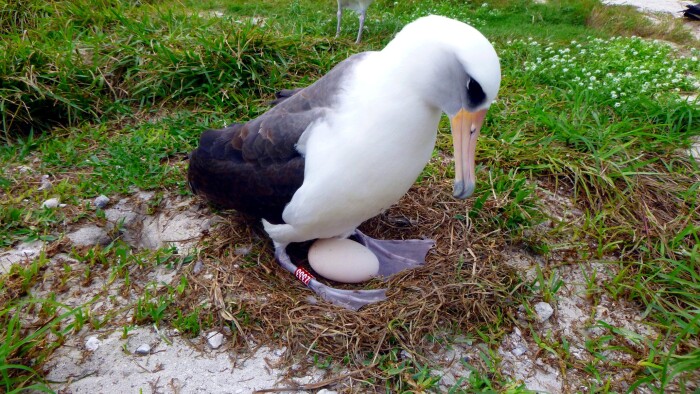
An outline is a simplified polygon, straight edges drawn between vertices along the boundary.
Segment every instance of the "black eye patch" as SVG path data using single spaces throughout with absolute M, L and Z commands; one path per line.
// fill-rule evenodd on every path
M 467 83 L 466 93 L 467 103 L 472 109 L 478 107 L 483 104 L 486 98 L 485 94 L 480 84 L 476 80 L 472 79 Z

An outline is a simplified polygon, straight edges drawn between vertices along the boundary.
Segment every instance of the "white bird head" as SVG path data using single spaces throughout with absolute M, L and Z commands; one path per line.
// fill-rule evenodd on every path
M 454 196 L 461 199 L 468 197 L 473 193 L 475 186 L 475 151 L 476 143 L 488 109 L 496 98 L 500 85 L 501 75 L 499 58 L 490 42 L 476 29 L 464 23 L 441 16 L 428 16 L 416 20 L 405 27 L 386 48 L 397 53 L 411 53 L 410 58 L 404 57 L 403 61 L 411 61 L 416 69 L 420 69 L 423 75 L 414 81 L 420 93 L 430 104 L 450 116 L 454 145 L 455 169 Z

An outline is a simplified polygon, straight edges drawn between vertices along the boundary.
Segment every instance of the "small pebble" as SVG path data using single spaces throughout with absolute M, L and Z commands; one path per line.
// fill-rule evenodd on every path
M 195 264 L 193 269 L 193 273 L 196 275 L 200 273 L 204 267 L 202 262 L 201 260 L 197 260 Z
M 47 200 L 42 203 L 42 208 L 47 208 L 52 209 L 58 207 L 59 205 L 60 200 L 57 198 L 52 198 Z
M 48 190 L 52 188 L 52 184 L 49 179 L 49 175 L 42 175 L 41 180 L 41 186 L 37 189 L 40 191 L 44 190 Z
M 100 343 L 99 339 L 95 336 L 91 336 L 86 340 L 85 347 L 88 351 L 94 351 L 98 349 L 100 345 Z
M 518 338 L 522 338 L 522 333 L 520 329 L 516 326 L 517 327 L 514 327 L 512 335 L 516 336 Z
M 330 390 L 326 389 L 322 389 L 318 391 L 317 394 L 337 394 L 337 391 Z
M 139 355 L 146 355 L 150 354 L 151 349 L 150 345 L 146 344 L 142 344 L 136 349 L 135 353 Z
M 110 200 L 107 196 L 103 195 L 99 195 L 101 196 L 96 197 L 94 201 L 94 204 L 97 208 L 102 209 L 106 207 Z
M 218 349 L 223 343 L 224 338 L 223 334 L 217 331 L 212 331 L 207 334 L 207 342 L 212 349 Z
M 517 357 L 517 356 L 521 356 L 523 354 L 527 352 L 527 347 L 526 347 L 522 345 L 518 345 L 510 352 Z
M 544 322 L 548 320 L 552 315 L 554 311 L 553 310 L 553 309 L 548 303 L 544 302 L 538 302 L 540 303 L 535 304 L 534 308 L 536 313 L 537 313 L 539 323 L 540 322 Z

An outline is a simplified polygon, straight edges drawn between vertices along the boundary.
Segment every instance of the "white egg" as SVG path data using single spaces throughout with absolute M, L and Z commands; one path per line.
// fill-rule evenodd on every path
M 310 248 L 308 254 L 309 265 L 320 275 L 328 279 L 344 283 L 357 283 L 366 281 L 377 275 L 379 268 L 379 263 L 377 257 L 368 249 L 364 246 L 356 242 L 349 239 L 340 239 L 333 238 L 329 239 L 319 239 Z

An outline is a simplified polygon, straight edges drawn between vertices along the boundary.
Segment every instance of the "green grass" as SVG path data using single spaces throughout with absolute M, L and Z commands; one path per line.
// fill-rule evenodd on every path
M 622 368 L 606 357 L 610 349 L 631 354 L 637 363 L 631 386 L 663 393 L 673 381 L 689 381 L 700 366 L 697 348 L 700 325 L 700 215 L 698 208 L 700 169 L 682 152 L 700 132 L 700 106 L 686 95 L 698 91 L 700 52 L 691 45 L 677 51 L 655 38 L 687 43 L 689 38 L 673 25 L 649 26 L 627 9 L 612 12 L 593 0 L 560 0 L 538 5 L 526 0 L 474 2 L 377 0 L 370 8 L 362 45 L 353 46 L 358 20 L 350 11 L 344 15 L 342 36 L 335 41 L 335 3 L 306 0 L 228 1 L 37 1 L 0 0 L 0 110 L 2 125 L 0 153 L 0 243 L 4 249 L 26 240 L 56 241 L 66 221 L 100 220 L 99 213 L 81 202 L 99 195 L 128 195 L 133 188 L 186 195 L 186 156 L 204 129 L 247 119 L 265 111 L 265 104 L 276 90 L 307 85 L 351 53 L 380 48 L 405 24 L 419 16 L 438 13 L 472 23 L 491 38 L 502 60 L 503 80 L 500 96 L 491 110 L 477 153 L 478 185 L 470 210 L 453 219 L 469 221 L 477 234 L 495 232 L 547 260 L 566 253 L 575 264 L 585 265 L 592 258 L 606 261 L 617 273 L 602 285 L 596 281 L 597 272 L 588 270 L 587 289 L 595 301 L 603 295 L 639 305 L 648 324 L 659 332 L 659 338 L 641 338 L 603 321 L 595 323 L 605 334 L 586 343 L 594 359 L 585 365 L 571 359 L 566 341 L 554 336 L 536 337 L 539 346 L 566 364 L 588 372 L 596 391 L 616 390 L 609 369 Z M 64 338 L 83 318 L 79 308 L 68 312 L 46 311 L 42 328 L 25 327 L 19 316 L 48 303 L 31 298 L 30 287 L 41 279 L 45 255 L 0 277 L 0 305 L 0 387 L 7 393 L 41 383 L 36 367 L 54 348 L 44 342 L 49 332 Z M 136 323 L 170 324 L 191 337 L 220 321 L 210 308 L 186 304 L 191 286 L 183 275 L 176 286 L 146 287 L 133 307 Z M 65 280 L 81 274 L 87 282 L 100 269 L 129 288 L 132 274 L 178 258 L 167 251 L 139 254 L 117 240 L 109 246 L 75 254 L 89 269 L 80 273 L 64 270 Z M 436 376 L 424 362 L 401 359 L 399 344 L 394 352 L 380 356 L 376 386 L 392 390 L 437 390 Z M 519 392 L 523 387 L 498 373 L 497 347 L 502 327 L 483 327 L 484 361 L 465 382 L 474 389 Z M 540 203 L 538 188 L 563 189 L 582 213 L 573 223 L 556 223 L 545 231 L 531 231 L 549 215 Z M 538 271 L 521 303 L 556 300 L 561 281 L 552 267 Z M 40 208 L 42 200 L 55 196 L 77 208 L 70 212 Z M 452 170 L 435 161 L 426 168 L 421 178 L 450 176 Z M 442 123 L 435 155 L 452 152 L 446 124 Z M 38 178 L 49 173 L 54 186 L 50 191 L 36 192 Z M 252 325 L 243 309 L 237 320 Z M 251 17 L 262 18 L 264 25 L 253 24 Z M 506 315 L 499 324 L 513 324 Z

